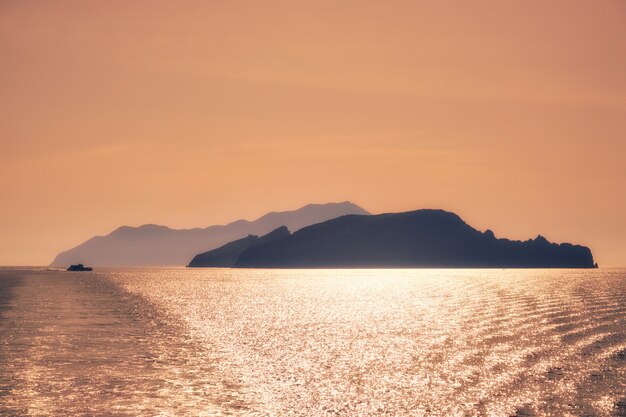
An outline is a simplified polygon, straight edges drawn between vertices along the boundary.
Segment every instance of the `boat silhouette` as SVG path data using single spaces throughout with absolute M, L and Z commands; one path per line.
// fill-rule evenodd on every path
M 89 267 L 79 263 L 80 264 L 74 264 L 70 265 L 67 269 L 67 271 L 91 271 L 94 269 L 91 267 Z

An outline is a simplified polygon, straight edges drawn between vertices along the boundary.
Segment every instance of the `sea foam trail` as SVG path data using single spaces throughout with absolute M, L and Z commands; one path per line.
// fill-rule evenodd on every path
M 142 298 L 126 293 L 107 279 L 96 274 L 38 271 L 0 271 L 0 282 L 6 301 L 0 324 L 0 415 L 26 416 L 95 415 L 219 415 L 225 411 L 246 409 L 244 401 L 237 393 L 238 384 L 222 372 L 215 374 L 215 360 L 207 349 L 207 343 L 197 344 L 173 317 L 165 316 Z

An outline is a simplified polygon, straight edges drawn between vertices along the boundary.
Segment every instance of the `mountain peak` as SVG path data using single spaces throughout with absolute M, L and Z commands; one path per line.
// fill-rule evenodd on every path
M 138 233 L 144 234 L 148 233 L 168 231 L 173 230 L 166 226 L 154 224 L 144 224 L 136 227 L 124 225 L 119 227 L 112 232 L 111 232 L 109 236 L 117 236 L 133 234 Z
M 358 214 L 371 214 L 358 205 L 346 200 L 341 202 L 315 203 L 310 203 L 295 211 L 317 209 L 344 209 L 353 210 L 358 212 Z M 350 214 L 356 214 L 355 212 Z

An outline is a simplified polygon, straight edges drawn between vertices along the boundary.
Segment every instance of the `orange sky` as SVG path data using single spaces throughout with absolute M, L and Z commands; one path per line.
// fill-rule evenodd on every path
M 375 213 L 431 207 L 453 210 L 478 229 L 492 228 L 498 236 L 525 239 L 541 233 L 554 241 L 572 241 L 590 246 L 601 265 L 626 267 L 626 1 L 338 1 L 112 1 L 0 1 L 0 264 L 48 264 L 56 253 L 123 224 L 159 223 L 175 227 L 204 226 L 244 218 L 252 219 L 268 211 L 294 209 L 309 202 L 352 201 Z

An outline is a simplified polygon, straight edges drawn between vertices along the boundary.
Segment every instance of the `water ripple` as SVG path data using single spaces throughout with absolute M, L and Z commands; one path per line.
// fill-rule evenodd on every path
M 369 415 L 410 416 L 624 416 L 626 400 L 626 270 L 221 270 L 155 269 L 151 270 L 114 270 L 92 275 L 45 272 L 1 271 L 0 281 L 9 297 L 1 297 L 0 346 L 0 413 L 19 415 L 197 415 L 354 416 Z

